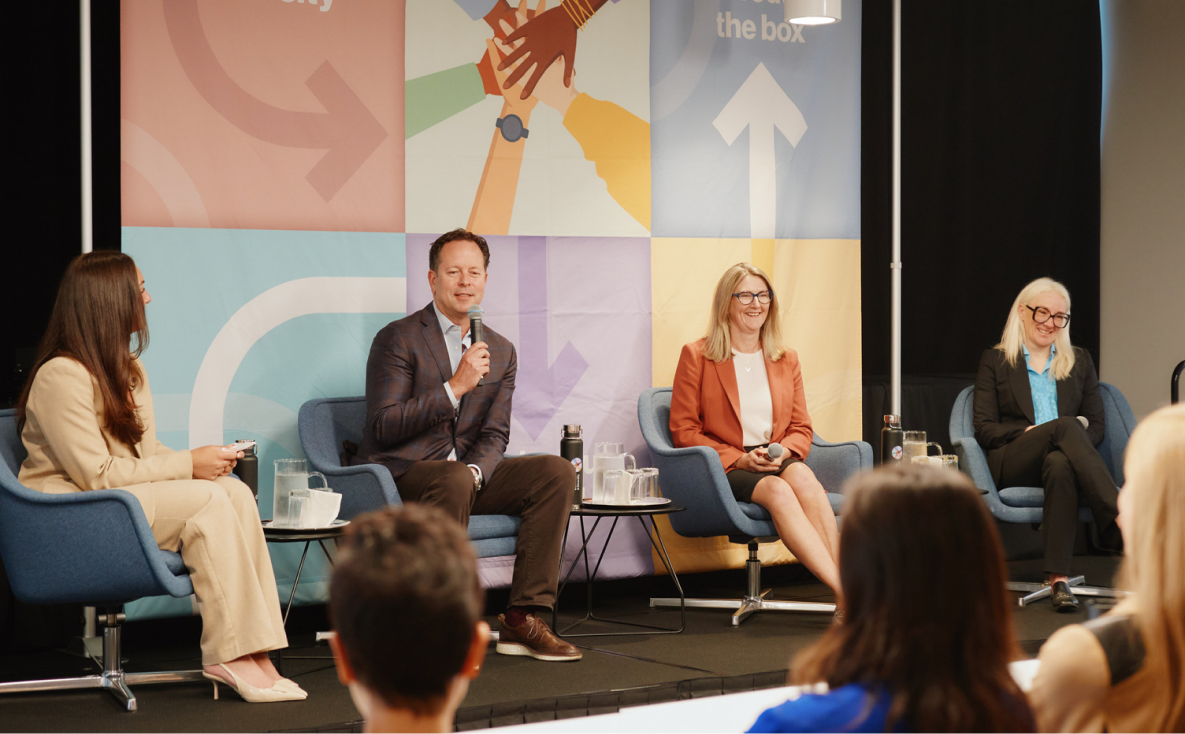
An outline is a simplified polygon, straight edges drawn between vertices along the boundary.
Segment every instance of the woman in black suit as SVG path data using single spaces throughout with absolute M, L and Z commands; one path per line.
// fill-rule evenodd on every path
M 1069 589 L 1068 579 L 1080 501 L 1091 509 L 1100 533 L 1100 541 L 1106 550 L 1120 550 L 1123 543 L 1116 524 L 1118 491 L 1111 474 L 1095 447 L 1104 439 L 1104 411 L 1095 367 L 1089 353 L 1069 343 L 1070 295 L 1063 285 L 1051 279 L 1041 278 L 1026 285 L 1013 304 L 1000 343 L 983 353 L 976 378 L 973 409 L 976 440 L 987 453 L 988 466 L 998 487 L 1043 486 L 1044 495 L 1045 570 L 1052 588 L 1052 604 L 1057 611 L 1076 612 L 1079 602 Z

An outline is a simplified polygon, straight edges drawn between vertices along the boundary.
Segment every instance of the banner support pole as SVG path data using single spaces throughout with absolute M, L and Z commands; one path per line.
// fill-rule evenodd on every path
M 893 0 L 893 96 L 892 183 L 892 245 L 891 280 L 891 360 L 890 373 L 891 413 L 901 416 L 901 276 L 902 272 L 901 253 L 901 0 Z
M 91 19 L 90 0 L 79 0 L 80 18 L 80 85 L 81 141 L 81 201 L 82 227 L 81 250 L 84 254 L 93 250 L 93 170 L 91 62 Z

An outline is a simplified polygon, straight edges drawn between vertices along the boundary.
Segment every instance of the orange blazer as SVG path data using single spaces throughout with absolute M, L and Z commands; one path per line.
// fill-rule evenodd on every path
M 670 419 L 670 427 L 675 447 L 706 446 L 717 451 L 726 470 L 731 471 L 736 461 L 744 454 L 739 404 L 739 394 L 733 358 L 719 364 L 707 359 L 702 354 L 706 338 L 683 346 L 674 379 Z M 806 459 L 811 447 L 813 431 L 807 410 L 799 361 L 795 350 L 787 349 L 777 361 L 765 360 L 773 407 L 773 428 L 770 441 L 782 444 L 792 458 Z

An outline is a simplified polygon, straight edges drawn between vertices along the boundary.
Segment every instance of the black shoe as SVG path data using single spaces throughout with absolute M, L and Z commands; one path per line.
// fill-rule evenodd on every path
M 1076 613 L 1079 609 L 1078 600 L 1071 591 L 1066 581 L 1057 581 L 1052 584 L 1051 596 L 1052 604 L 1055 610 L 1062 613 Z

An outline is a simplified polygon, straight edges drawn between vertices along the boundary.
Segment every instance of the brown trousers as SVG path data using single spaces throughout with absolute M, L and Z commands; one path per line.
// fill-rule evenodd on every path
M 479 491 L 475 491 L 473 475 L 469 467 L 460 461 L 424 461 L 415 463 L 396 483 L 402 500 L 439 507 L 466 528 L 471 514 L 498 514 L 516 516 L 522 519 L 515 549 L 516 554 L 509 605 L 553 608 L 556 599 L 562 541 L 572 503 L 576 479 L 573 465 L 562 457 L 548 455 L 509 458 L 501 461 Z
M 244 655 L 287 647 L 287 640 L 281 616 L 276 582 L 255 499 L 247 486 L 240 481 L 226 476 L 213 481 L 197 480 L 175 480 L 146 483 L 123 487 L 139 499 L 159 548 L 180 553 L 191 578 L 203 623 L 201 643 L 203 665 L 232 661 Z

